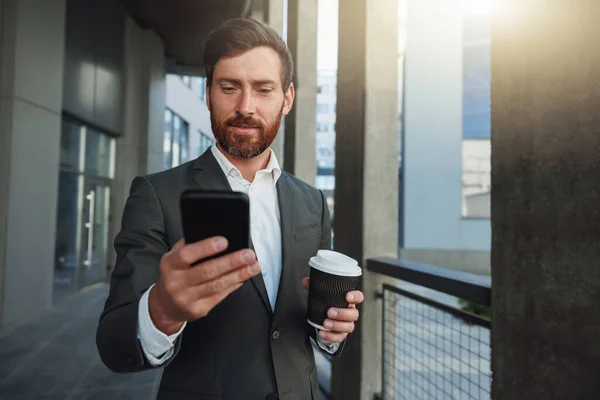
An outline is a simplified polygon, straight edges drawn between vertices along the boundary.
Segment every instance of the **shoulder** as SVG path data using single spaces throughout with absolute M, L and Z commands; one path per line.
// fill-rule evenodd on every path
M 169 191 L 175 189 L 179 189 L 184 186 L 190 177 L 193 176 L 194 166 L 195 159 L 178 166 L 162 171 L 143 175 L 141 178 L 147 181 L 158 191 Z
M 318 204 L 323 204 L 324 200 L 324 196 L 321 190 L 312 185 L 311 185 L 297 177 L 282 170 L 282 174 L 280 178 L 287 179 L 287 181 L 295 192 L 301 196 L 309 199 Z

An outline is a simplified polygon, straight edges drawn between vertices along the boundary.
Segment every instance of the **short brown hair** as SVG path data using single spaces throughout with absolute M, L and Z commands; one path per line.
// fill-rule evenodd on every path
M 282 71 L 281 79 L 283 87 L 285 93 L 292 81 L 293 73 L 293 62 L 291 52 L 285 43 L 275 30 L 269 26 L 253 18 L 236 18 L 227 21 L 213 31 L 209 36 L 205 46 L 203 58 L 207 80 L 208 87 L 210 88 L 212 84 L 214 69 L 215 66 L 220 59 L 226 57 L 233 57 L 241 54 L 254 48 L 264 46 L 269 47 L 276 51 L 281 61 Z

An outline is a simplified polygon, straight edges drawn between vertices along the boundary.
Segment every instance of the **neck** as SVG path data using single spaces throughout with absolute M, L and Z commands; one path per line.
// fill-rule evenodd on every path
M 249 182 L 253 182 L 257 171 L 261 170 L 266 168 L 269 162 L 270 158 L 270 150 L 268 149 L 259 155 L 255 157 L 248 159 L 238 158 L 231 155 L 218 144 L 217 143 L 217 148 L 241 173 L 243 178 Z

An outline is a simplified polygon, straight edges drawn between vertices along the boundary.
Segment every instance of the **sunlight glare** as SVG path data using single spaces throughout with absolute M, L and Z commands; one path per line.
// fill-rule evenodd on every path
M 463 10 L 464 15 L 491 15 L 496 0 L 461 0 L 461 3 Z

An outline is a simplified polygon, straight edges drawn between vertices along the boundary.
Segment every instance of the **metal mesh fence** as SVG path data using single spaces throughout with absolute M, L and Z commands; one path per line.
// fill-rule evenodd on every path
M 383 400 L 490 400 L 490 321 L 476 317 L 457 309 L 391 286 L 384 286 L 383 297 Z

